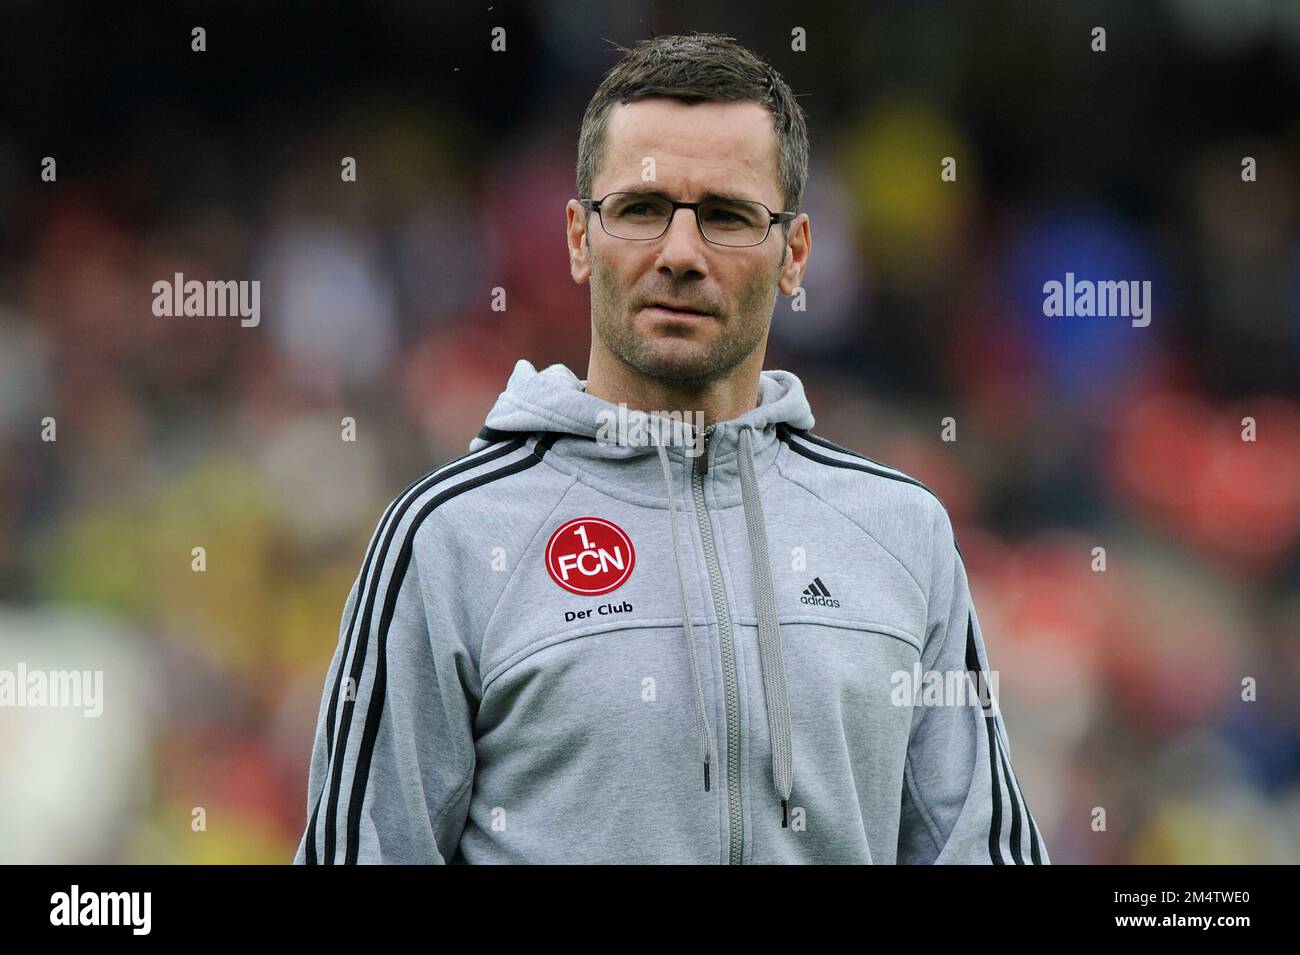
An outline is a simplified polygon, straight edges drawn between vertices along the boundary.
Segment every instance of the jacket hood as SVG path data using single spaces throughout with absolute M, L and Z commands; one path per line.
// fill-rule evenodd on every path
M 566 365 L 555 363 L 539 372 L 527 359 L 519 359 L 505 387 L 485 421 L 485 429 L 468 444 L 470 452 L 479 450 L 498 438 L 493 432 L 519 433 L 554 432 L 596 438 L 610 415 L 616 415 L 619 406 L 586 392 L 587 380 L 580 380 Z M 717 423 L 737 429 L 749 425 L 762 432 L 778 424 L 785 424 L 796 430 L 812 429 L 814 419 L 800 379 L 792 373 L 780 370 L 763 370 L 760 376 L 759 405 L 731 421 Z

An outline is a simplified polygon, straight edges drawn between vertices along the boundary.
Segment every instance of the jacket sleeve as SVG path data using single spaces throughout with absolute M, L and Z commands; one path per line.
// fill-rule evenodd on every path
M 967 694 L 964 702 L 945 699 L 942 705 L 920 703 L 914 707 L 904 772 L 898 851 L 899 863 L 1022 864 L 1049 864 L 1048 852 L 1012 768 L 1010 745 L 995 695 L 997 681 L 987 676 L 991 672 L 964 565 L 946 509 L 935 498 L 931 521 L 932 573 L 926 638 L 921 655 L 921 671 L 954 686 L 959 682 Z
M 326 674 L 310 759 L 306 826 L 294 860 L 295 864 L 440 863 L 454 861 L 468 812 L 475 766 L 473 723 L 477 684 L 473 668 L 446 600 L 450 588 L 427 579 L 428 569 L 417 557 L 429 529 L 413 525 L 418 507 L 386 512 L 344 606 L 338 643 Z

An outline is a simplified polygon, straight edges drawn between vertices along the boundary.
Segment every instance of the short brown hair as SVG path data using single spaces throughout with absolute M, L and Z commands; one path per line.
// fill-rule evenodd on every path
M 798 211 L 807 176 L 809 145 L 805 115 L 790 88 L 775 69 L 731 37 L 714 33 L 694 33 L 690 35 L 668 35 L 640 41 L 634 49 L 614 45 L 625 54 L 604 77 L 584 112 L 578 143 L 577 186 L 579 197 L 588 197 L 598 167 L 603 158 L 608 115 L 614 105 L 651 97 L 668 97 L 688 103 L 707 102 L 759 102 L 774 116 L 777 145 L 777 173 L 784 203 L 783 211 Z

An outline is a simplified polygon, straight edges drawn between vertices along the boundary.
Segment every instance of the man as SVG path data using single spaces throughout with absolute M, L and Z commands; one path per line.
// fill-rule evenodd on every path
M 812 434 L 813 417 L 798 377 L 761 369 L 776 295 L 800 287 L 812 247 L 807 214 L 797 214 L 807 168 L 807 133 L 801 109 L 777 72 L 728 37 L 701 35 L 644 41 L 607 75 L 588 107 L 579 140 L 578 197 L 566 206 L 572 278 L 591 285 L 592 337 L 588 378 L 520 361 L 468 454 L 414 483 L 383 514 L 344 609 L 338 647 L 327 673 L 310 770 L 307 825 L 296 862 L 512 862 L 761 863 L 776 862 L 1048 862 L 1047 852 L 1012 769 L 1006 731 L 985 686 L 989 670 L 964 568 L 944 506 L 919 481 Z M 922 690 L 920 674 L 958 675 L 965 701 Z

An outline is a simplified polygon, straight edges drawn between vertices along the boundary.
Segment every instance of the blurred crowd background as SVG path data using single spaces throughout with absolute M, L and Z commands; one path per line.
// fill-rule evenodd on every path
M 819 5 L 694 3 L 142 5 L 134 14 L 104 6 L 6 2 L 0 20 L 0 667 L 103 669 L 105 714 L 0 707 L 0 862 L 289 862 L 303 830 L 311 733 L 344 601 L 382 507 L 414 477 L 464 453 L 518 357 L 586 372 L 589 290 L 570 281 L 563 233 L 582 109 L 622 45 L 662 33 L 714 30 L 732 34 L 782 71 L 808 113 L 813 157 L 805 204 L 814 240 L 804 313 L 779 298 L 766 365 L 802 376 L 822 435 L 909 472 L 935 489 L 953 515 L 1000 689 L 1019 777 L 1056 863 L 1300 862 L 1300 6 L 1293 2 L 885 3 Z M 1153 321 L 1044 317 L 1042 284 L 1065 276 L 1152 281 Z M 152 284 L 181 272 L 188 279 L 260 279 L 262 319 L 155 317 Z M 356 157 L 358 182 L 340 182 L 341 157 Z M 191 27 L 207 28 L 207 53 L 190 51 Z M 957 182 L 939 181 L 943 156 L 957 158 Z M 206 547 L 207 572 L 191 572 L 191 547 Z M 57 159 L 57 183 L 39 179 L 44 156 Z M 342 417 L 356 419 L 357 442 L 340 441 Z M 489 50 L 494 26 L 506 27 L 506 52 Z M 807 53 L 789 49 L 794 27 L 807 30 Z M 494 286 L 508 289 L 507 311 L 490 309 Z M 1244 156 L 1256 158 L 1257 182 L 1241 181 Z M 957 441 L 940 441 L 943 418 L 956 419 Z M 1097 25 L 1107 28 L 1107 52 L 1091 50 Z M 1257 441 L 1241 440 L 1243 417 L 1256 420 Z M 56 419 L 57 441 L 41 440 L 43 418 Z

